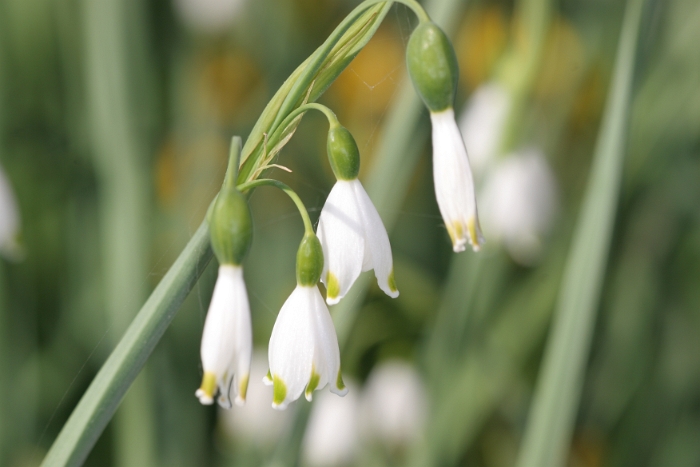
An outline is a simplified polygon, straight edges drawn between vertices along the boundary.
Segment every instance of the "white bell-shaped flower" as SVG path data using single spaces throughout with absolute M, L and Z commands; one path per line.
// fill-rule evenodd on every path
M 302 465 L 310 467 L 338 467 L 351 465 L 358 453 L 359 444 L 358 419 L 360 403 L 354 386 L 349 381 L 347 385 L 353 389 L 344 398 L 338 398 L 327 392 L 320 393 L 315 401 L 311 411 L 301 447 L 301 453 Z
M 530 265 L 536 262 L 540 255 L 544 238 L 551 229 L 558 206 L 558 192 L 555 178 L 544 155 L 541 150 L 532 148 L 508 155 L 496 165 L 487 178 L 481 194 L 482 205 L 485 209 L 483 218 L 485 231 L 496 240 L 502 242 L 513 259 L 521 264 Z
M 252 331 L 249 304 L 241 266 L 223 264 L 219 268 L 219 272 L 204 327 L 201 348 L 201 356 L 204 373 L 201 387 L 195 392 L 201 403 L 207 405 L 212 404 L 218 388 L 219 395 L 218 400 L 219 405 L 225 408 L 231 408 L 231 396 L 239 406 L 244 404 L 248 385 L 252 348 Z
M 478 87 L 471 96 L 459 119 L 459 127 L 463 136 L 465 145 L 468 149 L 470 165 L 478 181 L 497 158 L 512 100 L 507 89 L 497 82 L 488 82 Z
M 391 248 L 386 230 L 377 211 L 358 178 L 353 180 L 338 180 L 332 189 L 325 203 L 320 216 L 317 231 L 317 235 L 322 245 L 325 262 L 321 279 L 327 290 L 327 303 L 331 305 L 338 303 L 343 298 L 362 271 L 374 270 L 380 288 L 388 295 L 395 299 L 399 295 L 394 278 Z
M 327 307 L 316 285 L 309 286 L 298 285 L 284 304 L 276 320 L 270 339 L 268 353 L 270 370 L 264 383 L 273 385 L 273 409 L 285 409 L 290 402 L 296 400 L 304 391 L 307 400 L 311 401 L 314 390 L 321 389 L 330 383 L 332 392 L 342 396 L 348 392 L 342 380 L 340 369 L 340 353 L 335 329 Z
M 454 252 L 460 252 L 465 250 L 468 241 L 471 245 L 474 251 L 478 251 L 484 241 L 480 229 L 476 203 L 474 182 L 465 146 L 460 132 L 455 120 L 454 112 L 452 108 L 437 112 L 431 112 L 433 153 L 433 174 L 437 202 L 446 227 L 452 241 Z

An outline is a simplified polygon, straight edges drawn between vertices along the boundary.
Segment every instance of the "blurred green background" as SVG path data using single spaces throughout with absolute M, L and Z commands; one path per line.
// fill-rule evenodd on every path
M 363 465 L 510 466 L 515 464 L 563 270 L 588 176 L 611 76 L 625 2 L 619 0 L 451 1 L 449 20 L 442 23 L 454 42 L 461 69 L 456 111 L 461 114 L 484 84 L 498 82 L 517 95 L 495 157 L 529 148 L 543 154 L 555 181 L 551 217 L 536 252 L 524 258 L 485 229 L 486 249 L 454 255 L 434 198 L 427 114 L 412 133 L 405 180 L 385 177 L 380 211 L 390 233 L 400 297 L 392 301 L 372 282 L 367 293 L 345 298 L 339 325 L 343 371 L 352 396 L 329 403 L 320 393 L 309 418 L 307 401 L 296 401 L 285 415 L 273 413 L 260 379 L 266 370 L 264 355 L 276 314 L 295 284 L 294 257 L 304 228 L 294 206 L 282 193 L 261 188 L 251 199 L 256 236 L 245 266 L 259 365 L 252 371 L 249 407 L 228 412 L 201 406 L 193 394 L 201 379 L 199 347 L 203 323 L 216 274 L 215 263 L 208 267 L 87 460 L 88 466 Z M 0 264 L 0 466 L 38 466 L 73 408 L 136 312 L 200 223 L 223 178 L 231 135 L 247 135 L 269 98 L 289 74 L 317 47 L 357 2 L 349 0 L 0 0 L 0 161 L 16 201 L 20 224 L 3 242 Z M 642 17 L 622 187 L 592 345 L 567 465 L 574 466 L 700 466 L 700 47 L 700 4 L 695 0 L 648 0 Z M 404 6 L 395 6 L 371 41 L 322 98 L 354 134 L 362 154 L 361 181 L 378 174 L 388 115 L 401 104 L 405 46 L 416 19 Z M 326 120 L 311 114 L 276 161 L 293 171 L 271 173 L 297 190 L 315 222 L 334 180 L 325 155 Z M 524 24 L 537 25 L 537 57 L 523 65 L 520 49 Z M 333 430 L 313 429 L 324 406 Z

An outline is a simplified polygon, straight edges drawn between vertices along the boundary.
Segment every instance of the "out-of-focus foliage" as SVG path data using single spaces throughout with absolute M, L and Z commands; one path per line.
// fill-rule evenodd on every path
M 231 135 L 246 136 L 269 98 L 293 69 L 317 47 L 357 2 L 347 0 L 125 1 L 105 23 L 120 28 L 108 55 L 94 50 L 95 35 L 109 33 L 89 24 L 91 0 L 0 0 L 0 162 L 19 204 L 21 255 L 0 260 L 0 466 L 36 466 L 134 313 L 176 257 L 204 214 L 222 179 Z M 349 466 L 430 465 L 511 466 L 515 461 L 564 264 L 579 210 L 610 79 L 625 1 L 567 0 L 553 4 L 536 73 L 518 107 L 506 151 L 536 146 L 547 158 L 557 183 L 558 211 L 537 260 L 522 266 L 492 240 L 482 252 L 453 254 L 434 199 L 429 143 L 415 134 L 422 153 L 390 232 L 400 298 L 391 300 L 373 285 L 359 307 L 342 349 L 343 372 L 352 383 L 355 433 L 351 454 L 336 457 Z M 700 461 L 700 183 L 700 6 L 696 0 L 647 0 L 642 23 L 623 182 L 591 354 L 569 459 L 570 466 L 695 466 Z M 225 413 L 200 405 L 194 395 L 200 379 L 199 342 L 216 271 L 210 266 L 174 320 L 118 414 L 98 442 L 85 465 L 244 465 L 313 463 L 303 429 L 318 416 L 300 399 L 279 419 L 269 418 L 269 403 L 249 403 L 260 415 Z M 357 139 L 362 157 L 361 180 L 372 176 L 386 118 L 406 74 L 403 51 L 416 19 L 403 6 L 395 6 L 373 39 L 322 98 Z M 254 246 L 245 264 L 256 348 L 264 355 L 277 312 L 295 284 L 294 259 L 303 223 L 286 194 L 258 189 L 251 200 L 255 226 Z M 464 1 L 451 34 L 461 67 L 458 112 L 480 85 L 514 71 L 504 65 L 519 39 L 518 1 Z M 276 161 L 293 171 L 272 173 L 298 191 L 315 221 L 334 180 L 325 155 L 326 120 L 310 114 Z M 383 393 L 376 372 L 391 364 L 413 368 L 405 394 L 395 389 L 419 435 L 386 437 L 361 435 L 378 429 L 370 408 Z M 94 74 L 119 66 L 123 96 L 112 96 L 101 123 L 95 109 Z M 138 252 L 125 280 L 114 265 L 126 257 L 114 251 Z M 111 127 L 110 120 L 122 112 L 129 128 Z M 122 210 L 128 200 L 138 218 Z M 140 428 L 131 438 L 122 426 Z M 253 380 L 249 391 L 265 391 Z

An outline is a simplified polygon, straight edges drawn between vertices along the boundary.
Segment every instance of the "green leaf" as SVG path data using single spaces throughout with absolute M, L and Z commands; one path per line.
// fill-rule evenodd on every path
M 618 199 L 625 148 L 639 27 L 642 14 L 643 0 L 629 0 L 626 9 L 611 87 L 595 152 L 590 178 L 564 274 L 556 311 L 520 452 L 517 467 L 553 467 L 565 464 L 579 402 L 581 390 L 612 234 Z

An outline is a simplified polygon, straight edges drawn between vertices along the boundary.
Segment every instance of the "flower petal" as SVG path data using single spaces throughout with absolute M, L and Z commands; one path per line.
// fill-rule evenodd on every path
M 328 305 L 338 303 L 348 291 L 361 272 L 365 246 L 362 220 L 358 207 L 352 181 L 339 180 L 335 184 L 326 201 L 321 213 L 317 230 L 317 235 L 322 245 L 324 256 L 324 269 L 321 280 L 326 285 Z
M 314 351 L 314 336 L 309 307 L 312 302 L 314 290 L 318 294 L 317 287 L 297 286 L 282 307 L 275 323 L 270 339 L 268 354 L 271 374 L 274 388 L 273 393 L 273 408 L 285 409 L 290 401 L 296 400 L 300 396 L 308 382 L 311 374 Z
M 244 401 L 252 349 L 252 332 L 249 305 L 241 266 L 221 265 L 204 327 L 201 348 L 201 355 L 204 374 L 202 385 L 196 394 L 202 404 L 211 404 L 218 385 L 220 396 L 218 402 L 222 407 L 230 408 L 231 404 L 230 399 L 231 393 L 239 399 L 239 404 Z
M 364 228 L 365 242 L 365 256 L 369 257 L 369 265 L 365 265 L 364 270 L 373 268 L 380 288 L 388 295 L 393 298 L 398 297 L 399 293 L 396 287 L 393 274 L 393 262 L 391 248 L 387 232 L 375 207 L 359 180 L 352 181 Z
M 307 386 L 307 399 L 311 400 L 313 389 L 323 389 L 329 382 L 332 384 L 331 389 L 335 393 L 333 383 L 334 383 L 340 370 L 340 355 L 336 332 L 328 309 L 318 289 L 314 287 L 315 291 L 312 295 L 311 312 L 314 325 L 315 343 L 313 362 L 314 375 L 318 376 L 316 387 L 310 390 Z M 346 391 L 340 395 L 345 395 Z
M 454 118 L 454 110 L 450 108 L 441 112 L 431 113 L 433 149 L 433 171 L 436 197 L 440 211 L 453 243 L 453 250 L 457 252 L 464 251 L 467 241 L 471 244 L 474 251 L 478 251 L 483 241 L 479 225 L 475 195 L 474 184 L 467 154 L 462 138 Z

